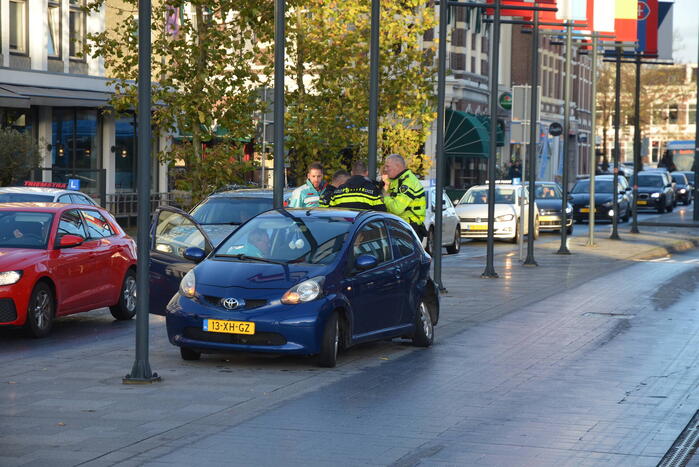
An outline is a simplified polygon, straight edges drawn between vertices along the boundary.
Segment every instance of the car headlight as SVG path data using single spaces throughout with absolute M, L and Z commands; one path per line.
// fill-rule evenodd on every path
M 566 209 L 566 213 L 569 214 L 573 212 L 573 207 L 569 205 L 568 205 Z
M 17 283 L 20 279 L 22 275 L 22 271 L 9 271 L 5 272 L 0 272 L 0 286 L 11 285 Z
M 686 189 L 683 188 L 679 190 L 679 193 L 684 194 L 682 193 L 686 193 Z
M 661 194 L 656 192 L 651 194 L 651 198 L 658 198 L 662 195 Z
M 325 278 L 324 276 L 317 276 L 319 277 L 312 278 L 297 284 L 287 291 L 282 297 L 281 302 L 285 304 L 294 304 L 305 303 L 313 300 L 320 296 L 322 292 L 322 288 Z
M 194 271 L 190 270 L 182 279 L 180 285 L 180 292 L 186 297 L 191 298 L 195 296 L 196 283 Z
M 512 214 L 505 214 L 507 215 L 502 215 L 495 218 L 497 222 L 506 222 L 514 220 L 515 216 Z

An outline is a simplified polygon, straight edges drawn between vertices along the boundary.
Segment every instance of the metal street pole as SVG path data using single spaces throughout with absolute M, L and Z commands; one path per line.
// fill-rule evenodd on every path
M 613 212 L 612 219 L 612 232 L 609 239 L 620 240 L 618 232 L 618 175 L 620 152 L 620 143 L 619 139 L 620 123 L 620 102 L 621 80 L 621 45 L 617 45 L 616 50 L 616 69 L 615 92 L 615 107 L 614 130 L 615 145 L 614 150 L 614 163 L 612 195 L 612 208 Z
M 530 136 L 528 158 L 529 197 L 528 218 L 527 256 L 523 264 L 526 266 L 539 266 L 534 257 L 534 233 L 535 229 L 534 220 L 536 161 L 538 110 L 539 105 L 538 96 L 539 58 L 539 12 L 534 10 L 534 21 L 532 39 L 532 53 L 530 115 Z
M 281 209 L 283 206 L 283 192 L 285 176 L 284 171 L 284 131 L 285 119 L 284 115 L 285 109 L 284 95 L 285 57 L 285 0 L 275 0 L 274 16 L 275 22 L 274 85 L 274 173 L 273 196 L 273 204 L 275 209 Z
M 694 182 L 693 221 L 699 221 L 699 71 L 697 77 L 697 100 L 695 108 L 695 154 L 693 166 L 694 174 Z M 699 46 L 698 48 L 698 54 L 699 52 Z
M 634 137 L 633 145 L 634 151 L 633 188 L 632 224 L 630 233 L 639 233 L 637 215 L 638 189 L 638 184 L 637 179 L 640 168 L 641 160 L 640 113 L 641 74 L 641 60 L 640 53 L 637 53 L 636 58 L 635 70 L 636 74 L 635 79 L 635 94 Z
M 563 151 L 562 197 L 561 218 L 562 226 L 561 231 L 561 243 L 557 254 L 568 255 L 571 253 L 567 246 L 567 230 L 565 227 L 567 223 L 568 187 L 570 140 L 569 136 L 570 128 L 570 116 L 571 82 L 572 50 L 572 24 L 566 21 L 566 55 L 564 93 L 564 110 Z
M 499 277 L 494 268 L 494 242 L 495 188 L 496 166 L 495 162 L 496 154 L 496 146 L 497 134 L 496 130 L 497 122 L 497 104 L 499 85 L 499 58 L 500 36 L 500 19 L 501 5 L 500 0 L 494 0 L 494 4 L 490 7 L 494 9 L 490 77 L 490 132 L 488 168 L 488 227 L 487 244 L 486 267 L 481 277 L 486 278 L 497 278 Z
M 370 86 L 369 109 L 368 151 L 368 172 L 370 178 L 375 179 L 377 175 L 377 143 L 378 121 L 379 93 L 379 62 L 380 58 L 379 45 L 380 17 L 380 0 L 372 0 L 370 43 Z
M 145 384 L 160 381 L 160 377 L 152 371 L 149 362 L 149 246 L 151 171 L 151 26 L 151 0 L 139 0 L 139 20 L 138 43 L 139 56 L 138 67 L 138 129 L 137 133 L 138 155 L 138 186 L 137 287 L 136 352 L 135 359 L 131 372 L 122 379 L 124 384 Z
M 592 101 L 591 110 L 592 114 L 591 125 L 591 135 L 592 141 L 591 145 L 590 168 L 590 206 L 595 206 L 595 180 L 597 163 L 596 148 L 596 109 L 597 77 L 598 47 L 599 33 L 593 33 L 592 42 Z M 594 246 L 595 212 L 591 207 L 589 215 L 589 236 L 587 246 Z
M 434 263 L 434 281 L 440 290 L 445 290 L 442 281 L 442 241 L 443 227 L 442 222 L 443 216 L 442 201 L 444 162 L 444 142 L 445 98 L 446 54 L 446 43 L 448 24 L 448 2 L 442 0 L 439 7 L 439 39 L 437 61 L 438 59 L 437 104 L 437 110 L 436 161 L 436 183 L 434 201 L 435 216 L 434 233 L 431 252 Z

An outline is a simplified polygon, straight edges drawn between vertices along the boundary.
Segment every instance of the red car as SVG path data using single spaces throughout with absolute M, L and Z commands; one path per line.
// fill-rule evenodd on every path
M 50 333 L 55 317 L 86 311 L 108 306 L 116 320 L 130 320 L 136 313 L 136 244 L 119 226 L 113 217 L 105 210 L 95 206 L 51 203 L 0 203 L 0 326 L 24 326 L 33 337 L 44 337 Z

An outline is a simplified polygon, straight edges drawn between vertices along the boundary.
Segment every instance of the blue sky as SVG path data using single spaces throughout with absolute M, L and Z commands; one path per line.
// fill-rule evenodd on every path
M 697 47 L 699 31 L 699 1 L 695 0 L 675 0 L 674 5 L 674 22 L 675 40 L 677 41 L 674 46 L 674 60 L 678 63 L 697 63 Z

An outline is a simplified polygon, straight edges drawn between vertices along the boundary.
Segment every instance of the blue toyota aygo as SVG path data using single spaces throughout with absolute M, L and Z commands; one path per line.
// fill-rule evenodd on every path
M 151 233 L 151 313 L 165 314 L 169 341 L 179 347 L 183 360 L 198 360 L 202 353 L 228 351 L 263 352 L 318 356 L 319 366 L 335 367 L 339 351 L 363 342 L 400 337 L 412 339 L 414 346 L 429 347 L 434 340 L 434 329 L 439 317 L 439 293 L 430 277 L 430 258 L 409 225 L 396 216 L 380 212 L 325 209 L 295 209 L 267 211 L 249 220 L 214 248 L 202 230 L 190 216 L 176 209 L 164 208 L 157 212 Z

